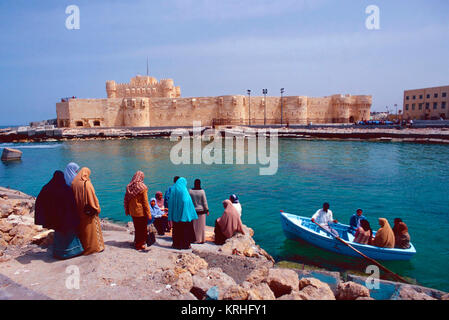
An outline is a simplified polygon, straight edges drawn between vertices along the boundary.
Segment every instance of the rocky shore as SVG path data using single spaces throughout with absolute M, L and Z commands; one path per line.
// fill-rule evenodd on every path
M 133 231 L 132 224 L 120 225 L 103 219 L 102 228 L 106 247 L 104 252 L 61 261 L 53 258 L 51 252 L 52 232 L 34 224 L 34 198 L 18 191 L 0 187 L 0 299 L 106 299 L 197 300 L 213 299 L 234 300 L 355 300 L 391 299 L 408 300 L 417 299 L 421 300 L 448 299 L 448 294 L 428 288 L 381 281 L 381 291 L 365 287 L 363 277 L 349 276 L 344 280 L 339 273 L 302 267 L 285 268 L 286 263 L 275 263 L 272 257 L 254 242 L 252 229 L 245 226 L 245 235 L 238 234 L 221 246 L 213 244 L 213 229 L 208 227 L 206 244 L 193 244 L 191 250 L 183 251 L 172 249 L 170 235 L 158 236 L 155 244 L 143 252 L 132 249 Z M 79 287 L 76 283 L 74 277 L 79 280 Z
M 343 140 L 361 140 L 385 142 L 405 142 L 439 144 L 449 144 L 449 128 L 406 128 L 398 126 L 380 127 L 364 127 L 347 125 L 335 126 L 305 126 L 276 127 L 279 138 L 290 138 L 306 140 L 324 139 Z M 82 140 L 134 139 L 139 138 L 169 137 L 176 128 L 166 127 L 168 128 L 73 128 L 33 129 L 24 130 L 20 129 L 3 129 L 0 133 L 0 142 L 30 142 L 53 141 Z M 222 131 L 223 136 L 226 130 L 233 132 L 243 130 L 244 134 L 257 133 L 258 128 L 252 127 L 242 127 L 236 126 L 230 127 L 222 126 L 215 129 Z M 190 127 L 186 129 L 192 134 L 194 130 Z M 211 127 L 203 127 L 204 131 Z

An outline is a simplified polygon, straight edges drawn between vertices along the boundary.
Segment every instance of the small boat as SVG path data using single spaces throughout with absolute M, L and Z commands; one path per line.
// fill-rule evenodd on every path
M 281 211 L 280 215 L 282 227 L 287 238 L 295 240 L 300 239 L 323 249 L 344 255 L 358 257 L 362 256 L 338 240 L 329 233 L 324 231 L 317 225 L 311 221 L 311 218 L 299 216 Z M 331 225 L 332 229 L 338 232 L 340 238 L 370 258 L 380 260 L 409 260 L 417 253 L 412 243 L 410 248 L 406 249 L 388 248 L 382 248 L 374 246 L 361 244 L 354 242 L 354 237 L 350 230 L 350 226 L 338 223 Z

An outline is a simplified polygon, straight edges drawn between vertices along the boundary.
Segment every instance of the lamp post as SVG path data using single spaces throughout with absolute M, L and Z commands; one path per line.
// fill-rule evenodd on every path
M 248 98 L 249 104 L 249 120 L 248 118 L 249 122 L 249 127 L 251 124 L 251 110 L 250 108 L 251 104 L 250 97 L 251 91 L 249 88 L 247 91 L 249 99 Z
M 282 88 L 280 89 L 281 97 L 281 127 L 283 124 L 283 98 L 284 88 Z
M 266 89 L 261 90 L 263 91 L 264 97 L 264 125 L 266 125 L 266 97 L 268 90 Z
M 398 119 L 398 113 L 397 108 L 397 104 L 394 104 L 395 108 L 395 113 L 397 121 Z

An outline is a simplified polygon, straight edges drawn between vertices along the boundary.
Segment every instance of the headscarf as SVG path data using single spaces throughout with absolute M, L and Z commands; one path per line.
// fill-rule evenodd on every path
M 399 235 L 403 235 L 407 233 L 408 233 L 408 229 L 407 225 L 403 222 L 399 222 L 397 226 L 396 233 Z
M 156 203 L 159 208 L 164 208 L 164 204 L 163 193 L 161 191 L 157 191 L 159 192 L 156 192 L 155 196 L 156 200 Z M 161 199 L 158 199 L 159 198 Z
M 230 238 L 237 232 L 244 234 L 242 223 L 239 214 L 232 204 L 229 199 L 223 201 L 224 212 L 222 216 L 217 219 L 217 223 L 221 230 L 223 234 L 226 238 Z
M 230 196 L 230 201 L 233 203 L 239 203 L 239 199 L 237 195 L 233 194 Z
M 157 203 L 156 198 L 151 198 L 149 204 L 150 202 L 150 208 L 151 216 L 154 218 L 159 218 L 164 215 L 164 213 L 160 208 Z M 152 201 L 155 201 L 155 205 L 153 207 L 151 204 Z
M 187 189 L 187 182 L 185 178 L 181 177 L 176 182 L 171 188 L 170 195 L 168 202 L 169 206 L 168 220 L 176 222 L 189 222 L 198 219 L 191 197 Z
M 95 193 L 95 190 L 91 182 L 90 177 L 91 172 L 89 168 L 83 167 L 78 173 L 76 177 L 73 180 L 72 184 L 72 188 L 75 198 L 77 205 L 78 210 L 80 214 L 84 214 L 83 211 L 86 202 L 99 214 L 101 210 L 98 199 Z
M 393 229 L 395 240 L 395 247 L 397 248 L 408 249 L 410 246 L 410 236 L 408 232 L 408 228 L 406 224 L 402 221 L 395 224 L 395 229 Z
M 65 181 L 68 186 L 71 186 L 73 180 L 77 174 L 78 170 L 80 169 L 79 165 L 73 162 L 70 162 L 66 167 L 64 171 L 64 177 Z
M 63 172 L 58 170 L 54 172 L 53 177 L 41 190 L 35 202 L 35 225 L 42 225 L 44 228 L 51 229 L 62 232 L 76 232 L 80 223 L 80 219 L 77 210 L 75 199 L 72 190 L 66 183 Z
M 392 229 L 394 234 L 399 234 L 399 227 L 400 223 L 402 223 L 403 222 L 401 218 L 395 218 L 394 221 L 394 225 Z
M 142 191 L 147 190 L 148 190 L 147 186 L 143 183 L 144 177 L 144 173 L 141 171 L 137 171 L 134 175 L 130 183 L 127 185 L 124 200 L 124 206 L 126 215 L 129 215 L 129 201 L 130 201 L 139 195 Z
M 373 241 L 373 245 L 375 246 L 389 248 L 393 248 L 395 244 L 395 239 L 394 234 L 386 218 L 379 218 L 379 224 L 381 227 L 376 233 L 375 238 Z
M 194 186 L 193 190 L 202 190 L 201 185 L 201 181 L 200 179 L 196 179 L 194 182 Z

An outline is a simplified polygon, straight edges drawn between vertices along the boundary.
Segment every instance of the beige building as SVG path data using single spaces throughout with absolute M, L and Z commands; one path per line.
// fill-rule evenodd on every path
M 270 97 L 235 95 L 180 98 L 180 88 L 174 86 L 173 80 L 169 79 L 158 81 L 154 77 L 144 76 L 137 76 L 132 78 L 129 84 L 118 84 L 114 81 L 106 81 L 107 99 L 87 99 L 67 98 L 56 104 L 58 127 L 143 127 L 192 126 L 193 121 L 201 121 L 203 125 L 247 125 L 280 123 L 282 109 L 282 123 L 287 124 L 326 123 L 350 123 L 369 118 L 372 101 L 372 97 L 367 95 L 335 95 L 317 98 L 302 96 L 287 96 L 282 98 L 282 103 L 280 97 Z
M 403 106 L 403 118 L 407 120 L 413 119 L 414 120 L 422 120 L 449 119 L 449 113 L 448 109 L 449 105 L 449 86 L 442 86 L 438 87 L 426 88 L 422 89 L 408 90 L 404 91 Z

